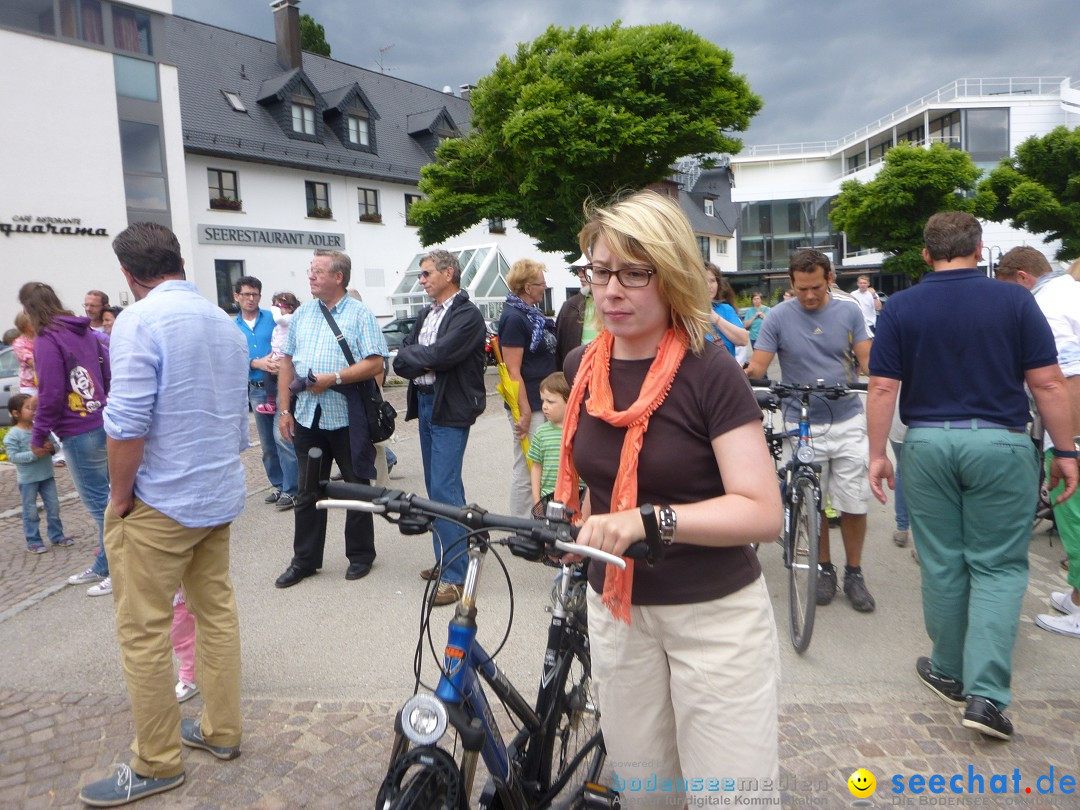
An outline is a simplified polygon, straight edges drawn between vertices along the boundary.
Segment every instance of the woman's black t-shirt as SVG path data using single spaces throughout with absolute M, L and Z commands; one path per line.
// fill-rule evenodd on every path
M 556 371 L 556 359 L 547 342 L 542 339 L 535 352 L 530 351 L 532 324 L 526 315 L 513 307 L 505 306 L 498 325 L 498 335 L 501 346 L 524 348 L 521 367 L 521 374 L 525 384 L 531 409 L 536 413 L 540 411 L 542 404 L 539 388 L 540 381 Z
M 665 401 L 650 419 L 638 461 L 638 503 L 667 504 L 692 503 L 722 495 L 725 491 L 710 440 L 748 422 L 759 422 L 762 416 L 743 371 L 729 353 L 708 342 L 700 356 L 687 352 Z M 668 548 L 664 559 L 651 568 L 643 562 L 635 562 L 632 603 L 644 605 L 685 604 L 715 600 L 738 590 L 759 578 L 761 571 L 757 556 L 750 546 L 714 547 L 677 543 Z M 589 488 L 593 515 L 608 513 L 625 431 L 588 415 L 583 402 L 573 450 L 576 467 Z M 653 360 L 611 360 L 611 383 L 615 409 L 626 410 L 636 399 Z M 575 349 L 564 362 L 564 372 L 572 383 L 580 364 L 583 349 Z M 589 582 L 597 592 L 602 592 L 606 566 L 593 563 L 589 569 Z

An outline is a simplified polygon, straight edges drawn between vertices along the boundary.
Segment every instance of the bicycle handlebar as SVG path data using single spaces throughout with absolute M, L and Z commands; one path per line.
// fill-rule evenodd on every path
M 749 381 L 752 387 L 758 389 L 766 389 L 778 398 L 793 397 L 800 397 L 804 395 L 817 394 L 833 399 L 858 391 L 864 392 L 868 390 L 868 384 L 863 382 L 853 382 L 846 384 L 838 384 L 826 385 L 823 380 L 819 380 L 812 384 L 796 384 L 773 381 L 765 379 L 751 379 Z
M 625 569 L 625 562 L 622 558 L 594 548 L 573 543 L 579 528 L 565 522 L 548 518 L 540 520 L 492 513 L 474 504 L 458 506 L 431 500 L 399 490 L 342 481 L 319 481 L 322 456 L 321 448 L 311 448 L 308 456 L 304 491 L 319 498 L 315 508 L 340 508 L 386 515 L 393 514 L 414 522 L 402 524 L 401 529 L 415 534 L 426 530 L 426 523 L 435 518 L 443 518 L 477 532 L 488 529 L 507 530 L 526 540 L 541 545 L 541 550 L 550 549 L 586 556 Z M 663 549 L 658 532 L 652 532 L 646 520 L 647 540 L 633 543 L 625 552 L 626 557 L 654 562 L 663 557 Z

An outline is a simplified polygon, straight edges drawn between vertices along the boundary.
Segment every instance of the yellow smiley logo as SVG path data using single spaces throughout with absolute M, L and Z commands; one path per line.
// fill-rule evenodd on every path
M 858 798 L 865 798 L 873 795 L 876 788 L 876 781 L 874 775 L 864 768 L 860 768 L 852 773 L 848 780 L 848 787 L 851 794 Z

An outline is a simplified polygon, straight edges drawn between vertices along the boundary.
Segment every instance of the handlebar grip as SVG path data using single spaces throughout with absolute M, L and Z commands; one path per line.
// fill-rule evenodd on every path
M 331 499 L 342 500 L 372 501 L 383 497 L 390 491 L 384 488 L 343 481 L 328 481 L 325 486 L 326 496 Z
M 749 382 L 752 388 L 768 388 L 772 385 L 772 381 L 768 379 L 761 379 L 749 378 Z
M 305 471 L 304 483 L 301 492 L 306 498 L 313 501 L 319 496 L 319 489 L 323 452 L 320 448 L 310 448 L 305 463 L 304 473 Z
M 643 540 L 631 544 L 624 552 L 623 556 L 637 560 L 648 560 L 650 555 L 650 549 L 648 543 Z
M 848 384 L 847 387 L 852 390 L 864 391 L 868 391 L 868 383 L 864 382 L 860 382 L 856 381 Z

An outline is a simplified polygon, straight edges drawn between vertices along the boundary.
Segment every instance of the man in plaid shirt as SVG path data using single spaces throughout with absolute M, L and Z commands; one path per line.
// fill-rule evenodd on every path
M 349 420 L 346 397 L 330 388 L 377 377 L 389 352 L 374 315 L 363 303 L 346 295 L 352 270 L 349 255 L 336 251 L 315 251 L 308 275 L 313 300 L 303 304 L 295 313 L 279 366 L 279 429 L 283 437 L 294 444 L 299 463 L 299 493 L 294 511 L 294 555 L 288 568 L 274 583 L 281 589 L 293 586 L 322 567 L 327 517 L 325 511 L 315 510 L 315 499 L 305 492 L 307 450 L 316 446 L 323 451 L 323 467 L 319 478 L 329 478 L 331 459 L 336 461 L 345 481 L 368 483 L 374 476 L 374 468 L 355 471 L 350 447 Z M 346 555 L 349 561 L 345 579 L 354 580 L 368 575 L 375 557 L 373 519 L 370 513 L 348 512 L 345 524 Z M 299 393 L 294 413 L 280 404 L 290 402 L 290 384 L 297 375 L 315 380 Z M 334 319 L 356 361 L 350 366 L 323 312 L 324 307 Z

